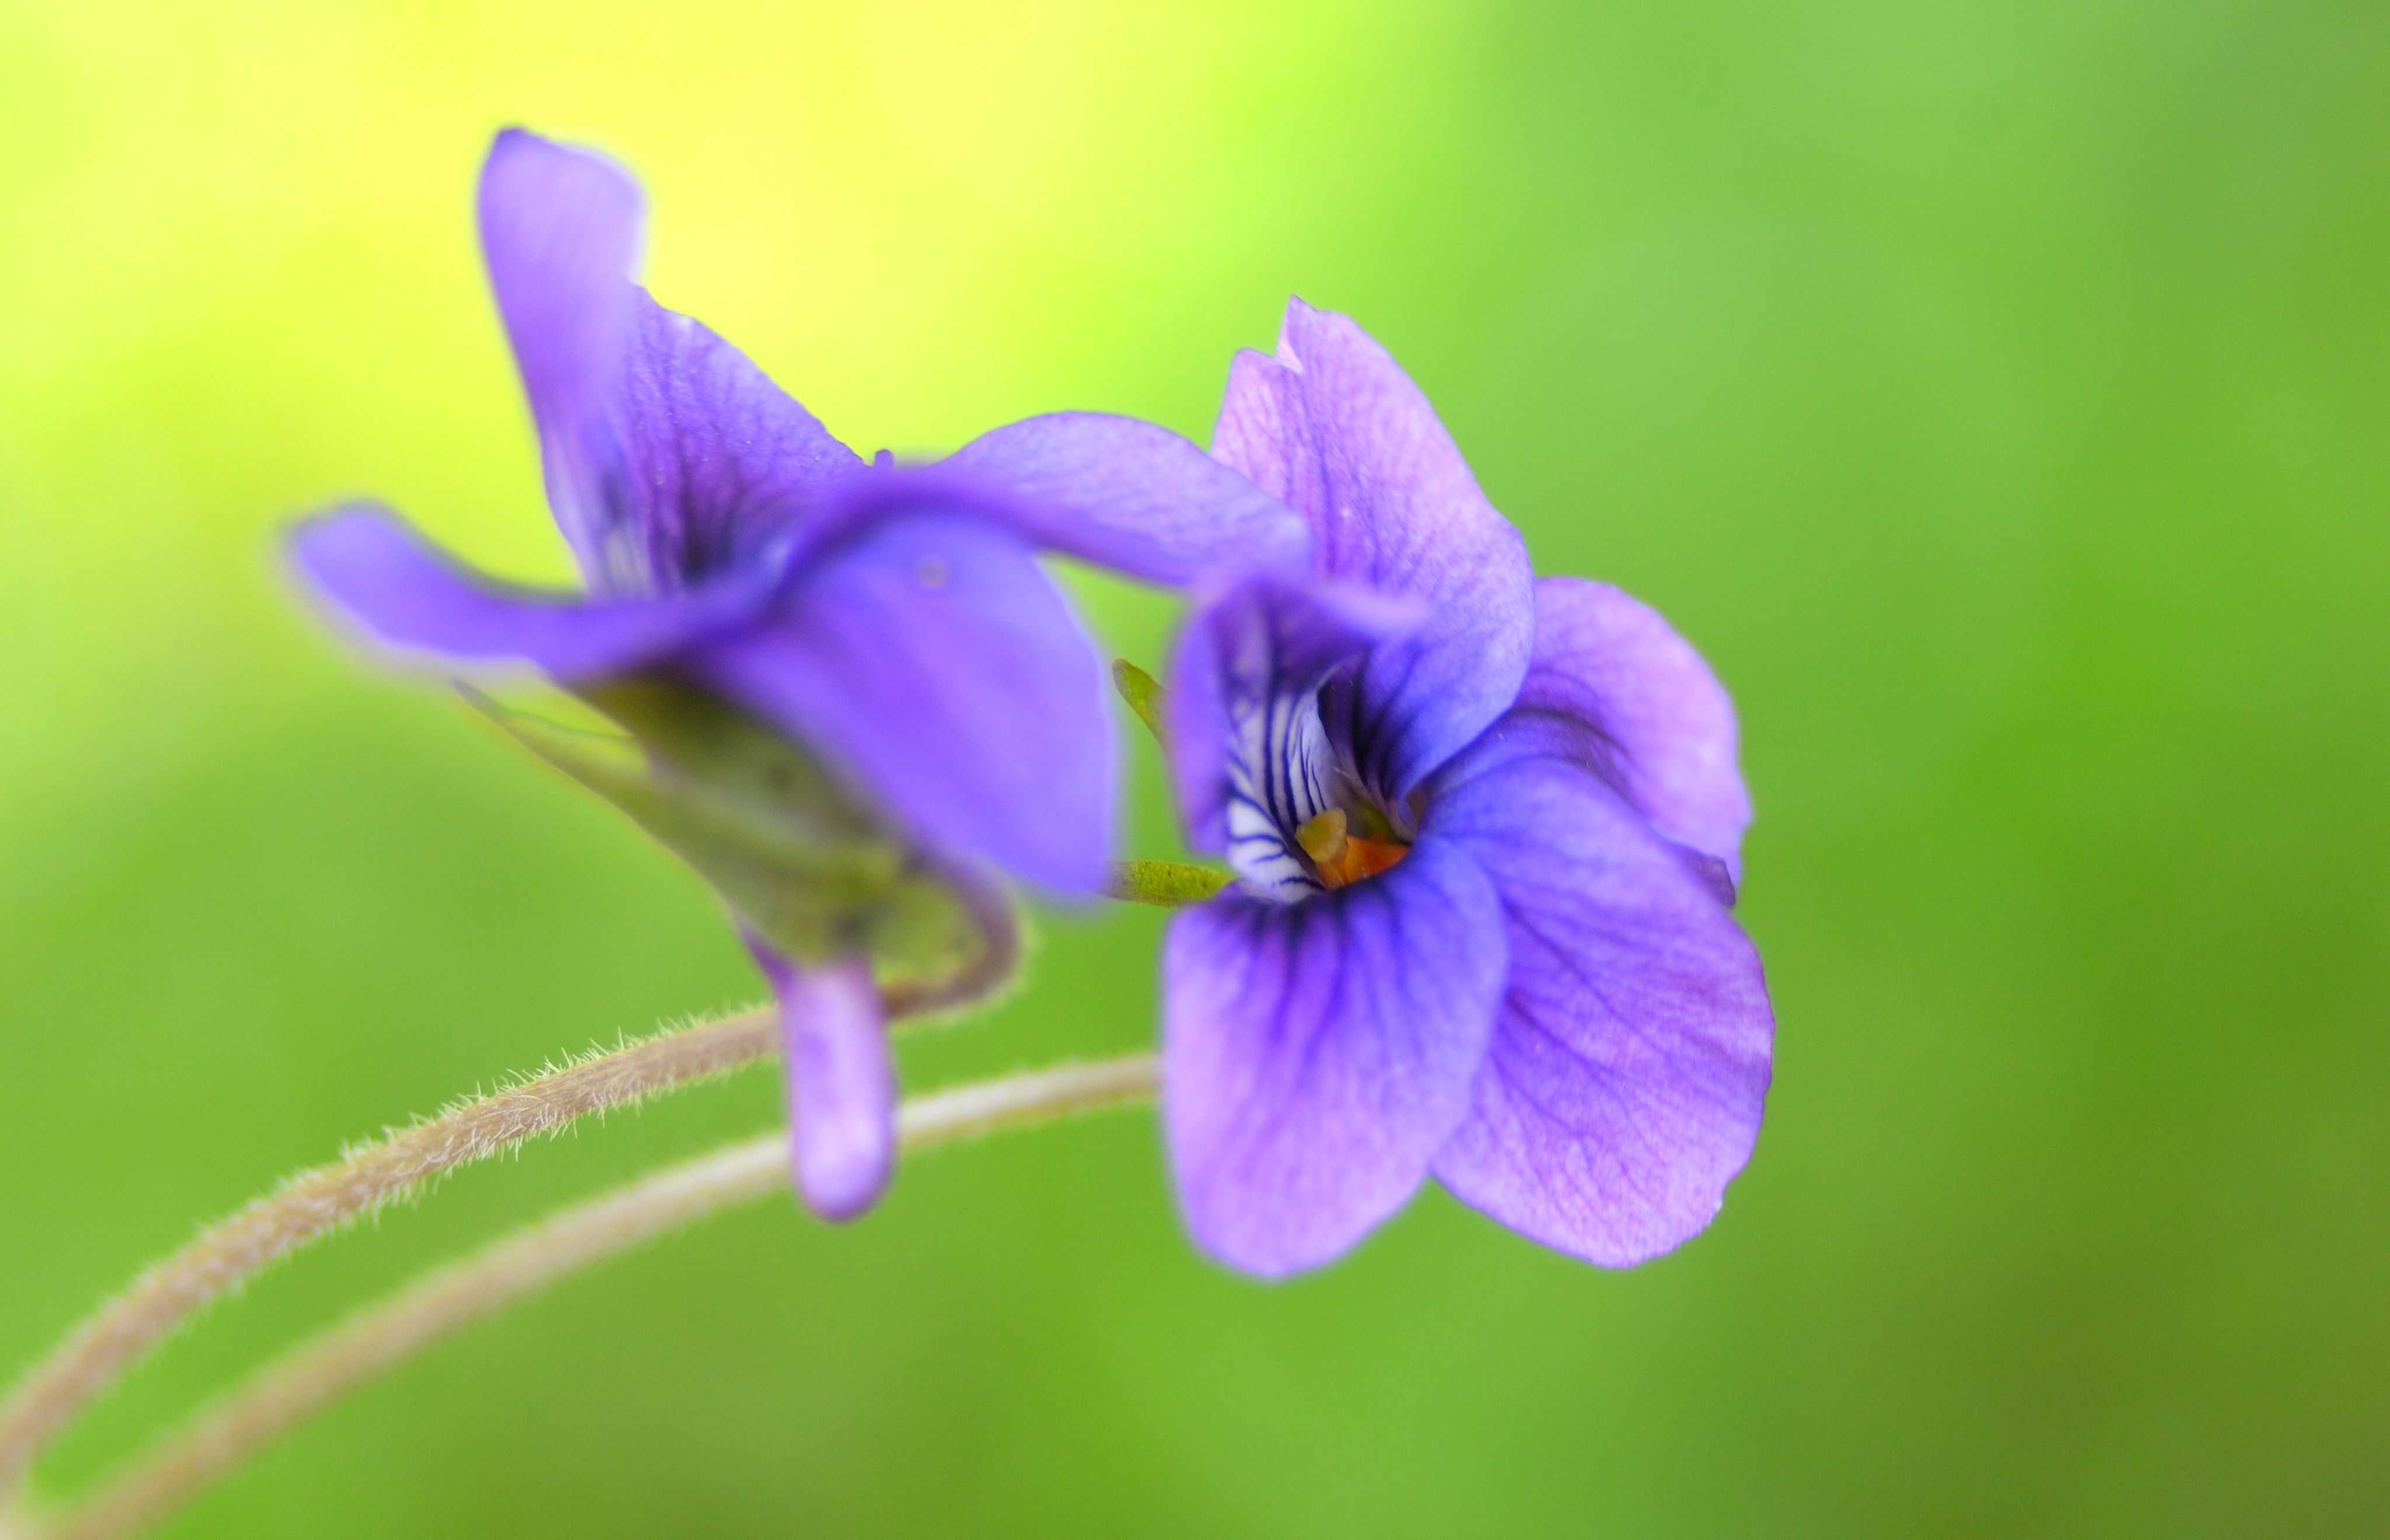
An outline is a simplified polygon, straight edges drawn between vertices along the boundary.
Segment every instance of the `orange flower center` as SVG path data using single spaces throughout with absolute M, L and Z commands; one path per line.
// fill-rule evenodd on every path
M 1298 841 L 1312 861 L 1322 883 L 1331 891 L 1388 870 L 1402 860 L 1410 847 L 1398 841 L 1366 837 L 1349 832 L 1347 813 L 1342 808 L 1330 808 L 1303 824 L 1296 832 Z

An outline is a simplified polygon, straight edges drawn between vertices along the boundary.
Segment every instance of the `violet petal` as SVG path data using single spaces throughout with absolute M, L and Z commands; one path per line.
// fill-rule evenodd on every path
M 1436 781 L 1425 835 L 1464 847 L 1494 879 L 1507 918 L 1510 975 L 1492 1047 L 1474 1088 L 1472 1111 L 1435 1161 L 1435 1174 L 1460 1199 L 1541 1242 L 1604 1265 L 1628 1265 L 1669 1250 L 1703 1228 L 1718 1210 L 1726 1185 L 1745 1164 L 1757 1136 L 1771 1067 L 1772 1017 L 1756 953 L 1719 900 L 1600 776 L 1581 726 L 1524 711 L 1506 719 Z
M 1323 710 L 1328 728 L 1384 802 L 1398 806 L 1423 777 L 1476 737 L 1509 707 L 1527 666 L 1533 637 L 1532 572 L 1521 537 L 1487 501 L 1427 400 L 1385 350 L 1349 318 L 1296 302 L 1290 302 L 1275 358 L 1247 351 L 1237 357 L 1214 442 L 1214 455 L 1306 516 L 1317 541 L 1317 571 L 1327 576 L 1432 601 L 1433 617 L 1404 642 L 1377 648 L 1349 684 L 1332 689 Z
M 943 463 L 1006 492 L 1021 510 L 1018 527 L 1036 544 L 1150 582 L 1182 586 L 1221 567 L 1295 572 L 1306 570 L 1311 555 L 1311 533 L 1301 516 L 1180 436 L 1148 422 L 1105 414 L 1072 412 L 1036 417 L 983 433 Z
M 689 592 L 655 598 L 597 598 L 514 587 L 472 574 L 424 541 L 392 511 L 378 505 L 358 503 L 302 522 L 289 535 L 289 556 L 300 575 L 343 622 L 380 647 L 448 665 L 525 662 L 565 683 L 612 676 L 659 661 L 750 622 L 768 609 L 779 581 L 778 567 L 767 564 L 730 573 Z
M 1740 839 L 1751 817 L 1751 804 L 1737 764 L 1737 722 L 1729 698 L 1703 660 L 1656 611 L 1614 587 L 1573 577 L 1546 577 L 1536 583 L 1536 638 L 1533 663 L 1518 698 L 1519 710 L 1556 712 L 1593 725 L 1606 746 L 1605 774 L 1614 787 L 1668 839 L 1723 864 L 1729 885 L 1740 880 Z
M 818 967 L 800 967 L 750 936 L 748 944 L 777 996 L 788 1096 L 792 1173 L 797 1190 L 810 1208 L 828 1221 L 852 1220 L 873 1205 L 893 1174 L 896 1151 L 896 1080 L 879 995 L 868 963 L 854 957 Z
M 478 213 L 485 263 L 538 430 L 548 495 L 558 520 L 593 588 L 646 588 L 637 571 L 621 571 L 643 544 L 607 483 L 606 468 L 620 460 L 610 411 L 635 323 L 633 281 L 639 257 L 645 205 L 630 174 L 603 156 L 557 144 L 517 128 L 499 134 L 485 160 L 478 190 Z
M 821 533 L 827 502 L 864 467 L 861 460 L 737 349 L 699 322 L 657 304 L 644 291 L 636 291 L 634 334 L 614 405 L 623 457 L 609 483 L 644 545 L 644 562 L 657 587 L 668 589 L 753 558 L 765 546 Z
M 1351 1246 L 1407 1200 L 1463 1115 L 1489 1039 L 1506 964 L 1499 903 L 1488 878 L 1458 846 L 1425 841 L 1385 875 L 1288 906 L 1232 893 L 1175 917 L 1164 949 L 1163 1094 L 1165 1133 L 1182 1210 L 1198 1242 L 1227 1264 L 1275 1276 L 1324 1263 Z
M 594 591 L 630 594 L 675 591 L 789 535 L 860 461 L 740 353 L 700 323 L 661 307 L 634 283 L 644 209 L 636 182 L 606 157 L 510 129 L 495 142 L 482 174 L 480 211 L 485 262 L 538 427 L 550 502 Z
M 850 533 L 807 566 L 766 621 L 691 658 L 690 671 L 723 695 L 804 743 L 929 847 L 987 862 L 1060 893 L 1096 893 L 1104 884 L 1114 828 L 1114 741 L 1105 677 L 1091 641 L 1060 592 L 1017 536 L 961 511 L 917 510 L 894 514 Z

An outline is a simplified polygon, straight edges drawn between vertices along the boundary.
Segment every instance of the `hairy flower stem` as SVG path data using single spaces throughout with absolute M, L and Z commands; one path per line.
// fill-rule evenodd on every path
M 625 1045 L 541 1073 L 350 1151 L 339 1161 L 295 1175 L 145 1273 L 24 1378 L 0 1405 L 0 1540 L 8 1540 L 8 1515 L 42 1447 L 148 1350 L 202 1307 L 295 1250 L 446 1173 L 566 1127 L 582 1117 L 705 1079 L 778 1053 L 778 1021 L 771 1007 L 759 1007 Z M 893 984 L 884 992 L 884 1008 L 891 1020 L 947 1011 L 984 998 L 1002 986 L 1017 968 L 1021 936 L 1009 905 L 975 887 L 961 888 L 983 939 L 978 953 L 949 977 Z
M 0 1509 L 5 1509 L 43 1446 L 142 1354 L 200 1308 L 292 1251 L 456 1168 L 508 1150 L 538 1135 L 556 1132 L 583 1116 L 719 1073 L 777 1052 L 777 1020 L 770 1009 L 760 1008 L 640 1041 L 546 1072 L 353 1149 L 339 1161 L 293 1176 L 142 1275 L 21 1381 L 0 1410 Z
M 746 1141 L 657 1173 L 616 1191 L 572 1207 L 425 1277 L 303 1344 L 211 1408 L 57 1524 L 28 1530 L 45 1540 L 121 1540 L 158 1522 L 271 1441 L 348 1392 L 443 1338 L 573 1272 L 735 1204 L 781 1191 L 787 1180 L 788 1141 L 784 1133 Z M 901 1146 L 908 1151 L 1150 1097 L 1158 1081 L 1155 1057 L 1144 1054 L 1017 1074 L 913 1098 L 900 1111 Z

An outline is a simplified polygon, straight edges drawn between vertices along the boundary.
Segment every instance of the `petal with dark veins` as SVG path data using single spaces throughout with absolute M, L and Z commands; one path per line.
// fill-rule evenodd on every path
M 1164 949 L 1163 1091 L 1165 1134 L 1182 1211 L 1198 1242 L 1221 1261 L 1255 1274 L 1280 1275 L 1329 1262 L 1402 1206 L 1468 1110 L 1471 1088 L 1483 1062 L 1506 968 L 1500 905 L 1486 874 L 1458 846 L 1426 841 L 1383 876 L 1290 905 L 1232 893 L 1174 918 Z
M 1302 824 L 1336 802 L 1332 761 L 1316 701 L 1329 674 L 1420 622 L 1421 606 L 1345 585 L 1263 576 L 1243 578 L 1197 597 L 1174 657 L 1167 705 L 1171 764 L 1189 841 L 1197 850 L 1225 855 L 1253 893 L 1285 903 L 1320 891 L 1292 837 Z
M 1428 602 L 1428 621 L 1402 642 L 1380 648 L 1322 703 L 1327 730 L 1383 802 L 1399 807 L 1420 780 L 1474 738 L 1510 706 L 1527 668 L 1534 635 L 1532 572 L 1521 536 L 1490 505 L 1428 401 L 1386 351 L 1347 316 L 1313 309 L 1298 300 L 1289 302 L 1276 357 L 1248 352 L 1238 356 L 1214 440 L 1214 455 L 1303 514 L 1313 527 L 1318 574 Z
M 537 425 L 550 504 L 592 589 L 603 595 L 645 595 L 679 590 L 793 533 L 835 485 L 861 463 L 745 356 L 700 323 L 659 306 L 635 284 L 645 209 L 636 183 L 609 158 L 510 128 L 497 137 L 483 166 L 478 203 L 485 263 Z
M 1740 840 L 1751 818 L 1751 803 L 1737 764 L 1737 722 L 1729 698 L 1699 653 L 1653 610 L 1613 586 L 1573 577 L 1546 577 L 1536 584 L 1536 635 L 1534 660 L 1519 696 L 1518 710 L 1560 714 L 1592 727 L 1605 745 L 1605 777 L 1667 838 L 1722 865 L 1729 898 L 1741 873 Z
M 1497 1025 L 1465 1121 L 1435 1161 L 1435 1174 L 1457 1196 L 1532 1238 L 1598 1264 L 1626 1266 L 1669 1250 L 1707 1226 L 1754 1146 L 1771 1072 L 1773 1020 L 1757 954 L 1717 897 L 1604 779 L 1584 727 L 1523 711 L 1503 721 L 1434 783 L 1424 840 L 1451 840 L 1482 865 L 1498 892 L 1508 936 L 1509 977 Z
M 698 321 L 659 305 L 641 290 L 636 298 L 636 322 L 615 408 L 624 456 L 610 481 L 623 525 L 638 532 L 656 586 L 671 589 L 746 562 L 774 545 L 822 537 L 836 494 L 864 468 L 862 461 L 736 348 Z

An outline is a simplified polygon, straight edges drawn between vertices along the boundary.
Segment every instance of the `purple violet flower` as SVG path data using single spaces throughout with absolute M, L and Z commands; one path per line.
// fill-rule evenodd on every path
M 1311 569 L 1203 581 L 1174 658 L 1168 703 L 1171 765 L 1191 844 L 1225 856 L 1241 881 L 1172 920 L 1164 955 L 1164 1124 L 1178 1194 L 1199 1242 L 1233 1266 L 1276 1276 L 1330 1260 L 1394 1212 L 1430 1174 L 1465 1201 L 1534 1239 L 1596 1263 L 1625 1266 L 1667 1251 L 1705 1226 L 1754 1145 L 1770 1072 L 1772 1020 L 1758 957 L 1729 913 L 1748 813 L 1729 700 L 1700 658 L 1655 612 L 1612 587 L 1570 577 L 1534 578 L 1520 535 L 1488 503 L 1425 398 L 1384 350 L 1351 320 L 1291 302 L 1275 358 L 1246 352 L 1234 364 L 1213 454 L 1300 512 L 1317 538 Z
M 1064 896 L 1099 891 L 1114 833 L 1114 751 L 1103 673 L 1086 633 L 1032 551 L 1053 548 L 1158 582 L 1184 583 L 1213 564 L 1221 543 L 1267 553 L 1303 549 L 1301 522 L 1175 434 L 1124 418 L 1070 413 L 996 430 L 934 468 L 867 465 L 736 350 L 696 321 L 661 307 L 633 281 L 642 237 L 643 199 L 632 177 L 606 158 L 509 129 L 492 147 L 479 183 L 479 220 L 486 265 L 533 411 L 550 506 L 588 584 L 585 596 L 535 593 L 469 575 L 378 505 L 341 507 L 300 527 L 290 544 L 297 569 L 339 614 L 379 645 L 445 665 L 526 663 L 583 694 L 628 680 L 691 688 L 794 740 L 905 843 L 957 875 L 990 866 Z M 870 957 L 859 950 L 791 957 L 746 928 L 781 1005 L 798 1186 L 815 1209 L 835 1219 L 862 1212 L 893 1170 L 894 1080 Z

